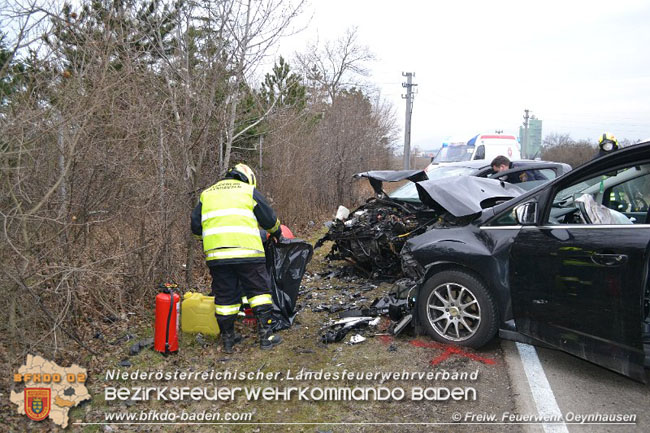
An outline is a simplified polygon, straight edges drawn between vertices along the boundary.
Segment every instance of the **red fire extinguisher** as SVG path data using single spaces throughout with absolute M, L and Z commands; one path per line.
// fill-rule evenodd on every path
M 174 290 L 178 285 L 167 283 L 160 286 L 161 292 L 156 296 L 155 311 L 155 325 L 154 350 L 166 354 L 178 351 L 178 334 L 180 322 L 180 295 Z

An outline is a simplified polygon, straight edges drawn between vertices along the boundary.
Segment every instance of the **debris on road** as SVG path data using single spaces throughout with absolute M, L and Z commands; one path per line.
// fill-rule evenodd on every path
M 203 336 L 201 333 L 198 333 L 195 338 L 195 340 L 200 346 L 204 348 L 209 346 L 210 344 Z
M 342 341 L 351 330 L 364 328 L 373 323 L 375 327 L 378 322 L 372 317 L 349 317 L 330 323 L 323 328 L 327 330 L 325 332 L 321 337 L 321 341 L 326 344 Z
M 372 330 L 372 336 L 385 332 L 394 335 L 402 331 L 412 321 L 410 312 L 413 304 L 413 291 L 417 286 L 413 280 L 407 279 L 402 279 L 388 286 L 384 294 L 371 301 L 364 294 L 379 288 L 378 284 L 361 278 L 348 276 L 344 267 L 336 270 L 318 273 L 314 275 L 306 274 L 305 280 L 310 283 L 324 281 L 321 286 L 307 288 L 303 286 L 300 291 L 304 303 L 299 307 L 308 309 L 317 313 L 323 312 L 329 315 L 338 314 L 338 319 L 331 318 L 327 319 L 321 329 L 320 341 L 325 344 L 333 343 L 342 341 L 351 330 L 359 330 L 361 335 L 370 336 L 366 328 L 378 328 L 384 316 L 391 320 L 384 320 L 381 331 L 377 329 Z M 337 284 L 341 279 L 334 280 L 321 278 L 330 277 L 334 272 L 338 275 L 346 275 L 352 282 L 346 285 Z
M 109 344 L 114 345 L 119 345 L 127 341 L 128 341 L 132 340 L 136 338 L 133 334 L 127 333 L 120 337 L 118 338 Z
M 360 334 L 356 334 L 352 336 L 351 335 L 349 342 L 349 344 L 354 345 L 361 343 L 365 341 L 367 339 Z
M 138 341 L 130 347 L 129 354 L 130 356 L 134 356 L 138 354 L 144 349 L 150 348 L 153 346 L 154 340 L 153 338 L 149 338 Z

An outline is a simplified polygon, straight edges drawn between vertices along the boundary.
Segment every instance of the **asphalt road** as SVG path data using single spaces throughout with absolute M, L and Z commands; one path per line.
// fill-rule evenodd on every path
M 513 391 L 512 395 L 518 414 L 544 414 L 552 416 L 560 413 L 565 422 L 542 424 L 523 424 L 524 430 L 532 432 L 623 432 L 634 431 L 645 432 L 650 431 L 650 384 L 643 384 L 562 352 L 501 340 L 501 346 L 503 350 Z M 581 415 L 636 415 L 636 422 L 627 424 L 577 424 Z M 646 371 L 650 383 L 650 370 Z M 593 419 L 586 421 L 598 422 Z

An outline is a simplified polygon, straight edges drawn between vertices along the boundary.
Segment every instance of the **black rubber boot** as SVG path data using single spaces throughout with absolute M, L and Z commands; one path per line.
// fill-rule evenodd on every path
M 222 337 L 223 349 L 224 353 L 231 354 L 234 352 L 234 345 L 240 343 L 242 340 L 242 336 L 233 330 L 229 331 L 222 332 Z
M 242 340 L 242 336 L 235 331 L 234 328 L 235 318 L 227 318 L 221 317 L 217 315 L 217 320 L 221 332 L 221 336 L 223 347 L 223 351 L 228 354 L 234 353 L 234 345 L 240 343 Z
M 255 312 L 257 317 L 260 342 L 260 348 L 263 350 L 269 350 L 283 342 L 280 336 L 273 334 L 272 325 L 271 311 L 270 310 L 259 312 Z

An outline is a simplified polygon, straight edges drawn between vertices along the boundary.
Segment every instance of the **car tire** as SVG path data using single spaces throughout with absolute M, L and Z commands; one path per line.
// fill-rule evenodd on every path
M 473 275 L 467 272 L 458 270 L 448 270 L 436 274 L 426 281 L 421 289 L 417 303 L 419 321 L 427 333 L 436 340 L 440 342 L 475 348 L 483 346 L 493 338 L 497 331 L 498 310 L 494 297 L 482 282 Z

